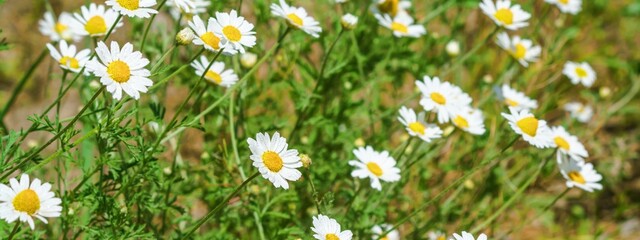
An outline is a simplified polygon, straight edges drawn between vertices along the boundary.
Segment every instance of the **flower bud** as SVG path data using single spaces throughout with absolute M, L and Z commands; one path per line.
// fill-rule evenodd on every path
M 602 87 L 601 89 L 600 87 L 599 94 L 602 98 L 606 98 L 610 96 L 611 94 L 611 89 L 608 87 Z
M 240 58 L 241 65 L 246 68 L 250 68 L 254 66 L 256 64 L 257 60 L 257 55 L 253 53 L 247 52 L 243 54 L 242 54 Z
M 195 36 L 194 37 L 194 32 L 189 28 L 185 28 L 178 32 L 178 33 L 176 36 L 176 42 L 180 45 L 187 45 L 191 43 Z
M 342 27 L 346 30 L 353 30 L 358 22 L 358 17 L 355 16 L 349 13 L 346 14 L 341 17 L 341 23 Z
M 459 55 L 460 51 L 460 47 L 458 42 L 454 40 L 452 40 L 446 44 L 445 48 L 448 55 L 453 57 Z
M 308 168 L 312 163 L 312 161 L 310 157 L 306 154 L 300 154 L 300 160 L 305 168 Z
M 354 144 L 359 147 L 363 147 L 365 145 L 365 141 L 361 138 L 359 138 L 355 140 Z

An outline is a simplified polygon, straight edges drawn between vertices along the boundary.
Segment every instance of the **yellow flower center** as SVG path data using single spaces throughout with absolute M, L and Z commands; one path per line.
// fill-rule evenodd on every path
M 414 132 L 421 134 L 419 135 L 424 135 L 426 127 L 421 123 L 419 122 L 413 122 L 408 125 L 409 129 Z
M 370 162 L 366 165 L 370 172 L 371 172 L 378 177 L 382 176 L 383 172 L 379 165 L 374 162 Z
M 586 70 L 580 67 L 577 67 L 575 70 L 575 71 L 578 76 L 578 77 L 583 78 L 587 76 L 587 74 Z
M 538 120 L 534 117 L 527 117 L 517 121 L 517 126 L 526 134 L 530 136 L 535 137 L 537 132 L 538 124 Z
M 236 42 L 240 40 L 242 36 L 240 31 L 236 27 L 228 25 L 223 28 L 223 32 L 227 39 L 233 42 Z
M 513 13 L 510 9 L 506 8 L 502 8 L 498 10 L 497 10 L 494 16 L 496 19 L 506 25 L 511 25 L 513 22 Z
M 283 161 L 280 156 L 276 153 L 272 151 L 266 151 L 262 154 L 262 158 L 263 162 L 267 168 L 268 169 L 273 172 L 278 172 L 282 169 L 283 165 Z
M 446 240 L 446 237 L 444 236 L 440 236 L 436 239 L 439 240 Z
M 381 238 L 379 239 L 381 240 L 389 240 L 389 238 L 385 236 Z
M 219 84 L 223 81 L 222 80 L 221 76 L 217 73 L 211 70 L 209 70 L 206 74 L 205 76 L 206 78 L 211 80 L 218 84 Z
M 580 173 L 575 171 L 572 171 L 568 173 L 569 178 L 574 182 L 580 183 L 581 184 L 585 184 L 586 182 L 584 178 Z
M 403 33 L 408 33 L 408 27 L 405 25 L 401 23 L 396 22 L 392 22 L 391 27 L 392 30 L 395 31 Z
M 107 27 L 104 18 L 100 16 L 94 16 L 88 20 L 85 25 L 85 30 L 91 35 L 106 33 L 107 29 Z
M 377 5 L 380 12 L 389 14 L 391 17 L 396 16 L 397 13 L 399 8 L 398 0 L 385 0 L 385 1 Z
M 564 5 L 568 4 L 569 2 L 569 0 L 559 0 L 560 3 Z
M 36 192 L 30 189 L 27 189 L 22 191 L 16 195 L 12 202 L 15 210 L 28 213 L 30 215 L 34 215 L 40 208 L 40 200 Z
M 120 60 L 118 60 L 111 62 L 107 67 L 107 72 L 113 80 L 119 83 L 123 83 L 128 81 L 130 79 L 131 73 L 128 64 Z
M 300 17 L 293 13 L 291 13 L 287 15 L 287 17 L 291 23 L 298 27 L 303 25 L 303 21 Z
M 570 149 L 570 145 L 569 144 L 566 140 L 561 137 L 555 137 L 554 140 L 557 146 L 567 151 Z
M 139 8 L 139 5 L 140 1 L 138 0 L 117 0 L 117 3 L 124 8 L 130 10 L 135 10 Z
M 69 67 L 73 69 L 78 69 L 79 67 L 79 63 L 77 59 L 73 57 L 67 56 L 65 56 L 61 58 L 59 62 L 60 64 L 61 65 Z
M 203 42 L 214 49 L 217 50 L 219 49 L 220 38 L 214 35 L 215 34 L 211 32 L 207 32 L 200 37 Z
M 58 34 L 62 34 L 64 31 L 68 29 L 68 26 L 60 23 L 56 23 L 54 28 L 55 30 Z
M 446 98 L 442 95 L 440 93 L 434 92 L 430 94 L 431 99 L 435 102 L 441 105 L 444 105 L 446 102 Z
M 521 44 L 519 43 L 515 45 L 515 49 L 512 53 L 515 58 L 518 59 L 522 59 L 524 58 L 526 53 L 526 48 Z
M 469 124 L 467 120 L 461 116 L 459 115 L 457 115 L 456 118 L 453 119 L 454 124 L 459 127 L 465 129 L 469 127 Z
M 340 239 L 337 235 L 333 234 L 326 234 L 325 236 L 325 240 L 340 240 Z
M 506 104 L 513 107 L 518 106 L 519 104 L 518 102 L 508 98 L 506 98 L 505 101 Z

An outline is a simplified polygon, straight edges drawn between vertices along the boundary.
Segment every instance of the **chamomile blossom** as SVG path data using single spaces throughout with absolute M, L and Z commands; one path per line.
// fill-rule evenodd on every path
M 375 16 L 377 20 L 378 20 L 379 24 L 393 31 L 394 37 L 410 37 L 417 38 L 427 33 L 423 25 L 414 24 L 414 19 L 409 15 L 405 13 L 401 13 L 392 18 L 390 15 L 384 14 L 385 15 L 377 14 Z
M 458 111 L 452 119 L 452 123 L 457 127 L 468 133 L 475 135 L 480 135 L 484 134 L 486 130 L 485 131 L 484 118 L 482 112 L 478 109 L 469 108 L 465 108 L 465 109 Z
M 420 103 L 426 111 L 434 111 L 437 113 L 438 123 L 444 123 L 455 117 L 456 112 L 471 104 L 472 99 L 458 87 L 453 85 L 448 82 L 441 82 L 438 77 L 434 77 L 424 76 L 423 81 L 416 80 L 416 84 L 422 95 Z
M 398 119 L 406 128 L 407 132 L 412 136 L 417 136 L 426 142 L 430 142 L 434 139 L 441 138 L 442 134 L 442 130 L 436 125 L 431 125 L 427 124 L 424 120 L 424 112 L 416 116 L 415 110 L 402 106 L 399 111 L 400 115 Z
M 554 147 L 557 147 L 560 152 L 569 155 L 573 158 L 577 160 L 583 160 L 589 156 L 583 144 L 579 141 L 577 137 L 570 134 L 561 126 L 551 127 L 551 132 L 554 143 Z
M 589 64 L 585 62 L 579 63 L 568 61 L 564 66 L 563 70 L 563 74 L 569 78 L 574 85 L 581 83 L 585 86 L 588 87 L 592 86 L 596 79 L 596 73 Z
M 115 26 L 112 32 L 123 25 L 122 20 L 116 21 L 118 18 L 118 14 L 112 9 L 105 9 L 105 5 L 99 5 L 92 3 L 88 6 L 81 6 L 81 13 L 74 13 L 75 21 L 72 22 L 71 26 L 76 34 L 83 36 L 97 37 L 106 35 L 110 28 L 115 24 Z
M 463 231 L 461 235 L 456 233 L 453 234 L 454 239 L 457 240 L 487 240 L 487 236 L 483 233 L 481 234 L 476 238 L 471 234 L 465 231 Z
M 505 83 L 502 87 L 499 95 L 506 105 L 513 108 L 518 111 L 525 110 L 529 110 L 534 109 L 538 107 L 537 101 L 528 97 L 523 93 L 513 89 L 506 85 Z
M 77 34 L 76 35 L 70 25 L 75 21 L 73 17 L 70 13 L 64 12 L 61 13 L 56 22 L 52 13 L 47 11 L 39 22 L 39 29 L 42 34 L 49 37 L 54 42 L 62 40 L 69 41 L 78 41 L 83 37 Z
M 89 59 L 90 51 L 89 49 L 85 49 L 78 52 L 75 45 L 67 45 L 66 41 L 60 41 L 59 46 L 60 52 L 51 44 L 46 45 L 51 55 L 63 69 L 78 73 L 84 67 L 86 63 Z
M 545 121 L 537 119 L 536 117 L 527 110 L 518 111 L 513 108 L 510 108 L 511 114 L 503 113 L 502 114 L 503 117 L 508 120 L 510 127 L 518 134 L 522 136 L 524 140 L 538 148 L 547 148 L 553 146 L 553 141 L 551 137 L 551 132 Z
M 227 41 L 227 47 L 232 47 L 241 53 L 245 53 L 245 47 L 251 47 L 255 46 L 256 42 L 255 32 L 253 31 L 254 25 L 246 21 L 244 17 L 238 15 L 235 10 L 231 10 L 231 13 L 226 13 L 216 12 L 216 18 L 213 19 L 213 30 L 216 35 L 221 36 Z
M 386 240 L 398 240 L 400 239 L 400 235 L 399 230 L 395 229 L 391 231 L 387 234 L 383 236 L 381 236 L 383 233 L 391 229 L 393 226 L 389 224 L 383 224 L 379 225 L 375 225 L 372 229 L 372 239 L 375 240 L 379 239 Z
M 106 90 L 112 94 L 114 99 L 121 100 L 123 91 L 136 100 L 140 98 L 140 92 L 146 93 L 148 88 L 154 84 L 149 78 L 151 72 L 144 67 L 149 64 L 149 60 L 143 57 L 141 52 L 137 51 L 133 52 L 133 45 L 127 42 L 121 49 L 117 42 L 112 41 L 109 49 L 104 42 L 99 41 L 95 50 L 99 59 L 94 59 L 88 62 L 86 66 L 89 71 L 100 78 L 100 82 L 106 86 Z
M 406 14 L 408 9 L 412 6 L 411 2 L 406 0 L 374 0 L 370 10 L 375 14 L 380 14 L 382 15 L 387 14 L 393 17 L 399 14 Z
M 55 197 L 54 192 L 51 192 L 51 183 L 43 183 L 37 178 L 31 182 L 28 175 L 22 174 L 19 181 L 15 178 L 11 178 L 8 185 L 0 184 L 0 218 L 10 223 L 18 220 L 22 222 L 27 222 L 32 230 L 35 228 L 34 217 L 48 224 L 47 218 L 60 216 L 62 210 L 60 198 Z
M 175 20 L 179 19 L 189 21 L 193 18 L 193 16 L 207 12 L 207 9 L 211 2 L 206 0 L 170 0 L 166 2 L 169 9 L 170 14 Z
M 371 146 L 367 146 L 352 150 L 357 159 L 349 161 L 348 164 L 357 168 L 351 173 L 352 177 L 363 178 L 371 178 L 371 187 L 380 191 L 382 188 L 380 181 L 391 182 L 397 182 L 400 178 L 400 169 L 396 167 L 396 161 L 391 157 L 387 151 L 377 152 Z
M 530 62 L 532 63 L 538 61 L 538 58 L 541 52 L 541 46 L 534 46 L 532 41 L 528 39 L 522 39 L 518 36 L 514 36 L 513 38 L 509 38 L 508 34 L 503 32 L 497 35 L 497 44 L 502 48 L 511 54 L 522 66 L 527 67 Z
M 570 102 L 564 105 L 564 110 L 569 112 L 571 117 L 575 118 L 580 122 L 585 123 L 589 122 L 593 115 L 593 109 L 591 106 L 577 102 Z
M 287 181 L 297 181 L 301 176 L 301 172 L 296 169 L 302 167 L 302 163 L 298 154 L 298 151 L 294 149 L 288 149 L 288 145 L 285 138 L 280 136 L 280 135 L 277 131 L 271 138 L 268 133 L 259 133 L 256 135 L 256 139 L 250 138 L 247 140 L 251 153 L 250 159 L 253 161 L 253 166 L 257 168 L 261 174 L 263 178 L 267 179 L 273 183 L 276 188 L 288 189 L 289 185 Z
M 580 12 L 581 10 L 582 0 L 545 0 L 545 2 L 556 5 L 562 13 L 569 13 L 574 15 Z
M 599 183 L 602 179 L 602 176 L 596 171 L 591 163 L 589 163 L 575 159 L 567 155 L 560 153 L 557 154 L 558 159 L 560 172 L 567 181 L 566 184 L 568 188 L 577 187 L 589 192 L 593 192 L 593 190 L 601 190 L 603 186 Z
M 238 81 L 238 77 L 232 69 L 225 69 L 225 64 L 222 62 L 214 62 L 205 75 L 205 78 L 208 82 L 225 87 L 230 87 Z M 205 56 L 201 56 L 199 61 L 197 60 L 190 64 L 195 70 L 196 75 L 201 76 L 203 74 L 210 62 Z
M 328 217 L 328 216 L 321 214 L 313 217 L 313 227 L 310 228 L 314 233 L 313 237 L 318 240 L 351 240 L 353 235 L 351 231 L 347 230 L 341 231 L 341 225 L 334 219 Z
M 509 30 L 516 30 L 528 26 L 527 20 L 532 16 L 530 14 L 522 10 L 520 5 L 516 4 L 512 6 L 510 0 L 499 0 L 495 3 L 491 0 L 483 0 L 479 5 L 482 11 L 496 23 L 497 25 Z
M 159 12 L 152 7 L 156 4 L 156 0 L 108 0 L 104 3 L 108 6 L 110 6 L 116 11 L 123 15 L 130 17 L 146 18 L 150 18 L 152 14 L 156 14 Z
M 196 45 L 200 45 L 204 46 L 208 50 L 214 52 L 218 52 L 222 50 L 225 55 L 232 55 L 238 52 L 232 47 L 226 47 L 226 41 L 221 34 L 220 36 L 214 31 L 215 27 L 215 19 L 209 18 L 206 27 L 202 20 L 199 16 L 195 15 L 191 21 L 188 24 L 196 34 L 198 36 L 192 41 Z
M 294 28 L 299 29 L 316 38 L 317 38 L 322 31 L 318 21 L 316 21 L 313 17 L 309 16 L 305 9 L 301 7 L 297 7 L 289 6 L 284 0 L 280 0 L 278 4 L 272 3 L 270 7 L 273 15 L 286 19 L 289 25 Z

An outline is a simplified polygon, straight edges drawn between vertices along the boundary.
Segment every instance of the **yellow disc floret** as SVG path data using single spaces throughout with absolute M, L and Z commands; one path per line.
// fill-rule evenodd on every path
M 263 162 L 267 169 L 268 169 L 273 172 L 278 172 L 282 169 L 283 165 L 283 161 L 281 157 L 276 153 L 272 151 L 265 151 L 262 155 L 261 157 Z
M 18 211 L 27 213 L 30 215 L 34 215 L 40 208 L 40 200 L 36 192 L 30 189 L 26 189 L 17 194 L 14 198 L 12 202 L 15 210 Z

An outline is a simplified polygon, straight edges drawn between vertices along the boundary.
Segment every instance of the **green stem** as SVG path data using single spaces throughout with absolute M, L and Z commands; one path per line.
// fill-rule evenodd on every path
M 17 219 L 13 229 L 12 230 L 8 237 L 8 240 L 12 240 L 17 232 L 18 232 L 19 226 L 19 224 L 22 222 L 18 220 Z
M 154 73 L 155 72 L 156 72 L 158 68 L 162 65 L 164 59 L 175 49 L 176 45 L 177 44 L 173 44 L 163 55 L 160 59 L 158 59 L 155 65 L 151 68 L 150 72 Z M 190 64 L 185 64 L 188 65 Z
M 528 225 L 532 222 L 540 217 L 553 206 L 554 206 L 557 201 L 562 198 L 567 194 L 570 189 L 571 188 L 567 188 L 552 201 L 540 212 L 534 217 L 533 218 L 529 218 L 524 222 L 514 229 L 512 229 L 506 233 L 501 237 L 497 238 L 498 239 L 503 239 L 505 235 L 506 236 L 510 235 L 512 232 L 521 230 L 523 227 Z
M 122 14 L 118 14 L 118 16 L 115 21 L 113 25 L 110 28 L 106 35 L 104 36 L 102 41 L 106 41 L 111 34 L 115 28 L 116 26 L 122 18 L 123 16 Z M 94 54 L 92 55 L 95 55 L 95 51 Z M 81 71 L 79 74 L 82 73 Z
M 60 86 L 58 93 L 58 96 L 60 96 L 60 100 L 62 97 L 62 91 L 64 88 L 64 84 L 69 71 L 65 70 L 64 69 L 61 81 Z M 60 105 L 61 99 L 60 101 L 57 101 L 56 108 L 56 117 L 59 117 L 60 113 Z
M 445 70 L 440 76 L 441 78 L 451 73 L 456 69 L 462 65 L 467 59 L 473 55 L 483 46 L 485 46 L 488 41 L 498 32 L 499 28 L 495 27 L 493 31 L 488 35 L 487 35 L 481 43 L 476 45 L 476 46 L 464 55 L 451 65 L 451 67 Z
M 144 48 L 147 36 L 151 26 L 155 19 L 158 14 L 152 14 L 152 15 L 148 23 L 145 28 L 144 32 L 143 37 L 141 40 L 140 47 L 140 51 L 144 51 Z M 159 11 L 163 6 L 166 2 L 166 0 L 164 0 L 158 5 L 159 6 L 155 9 Z

